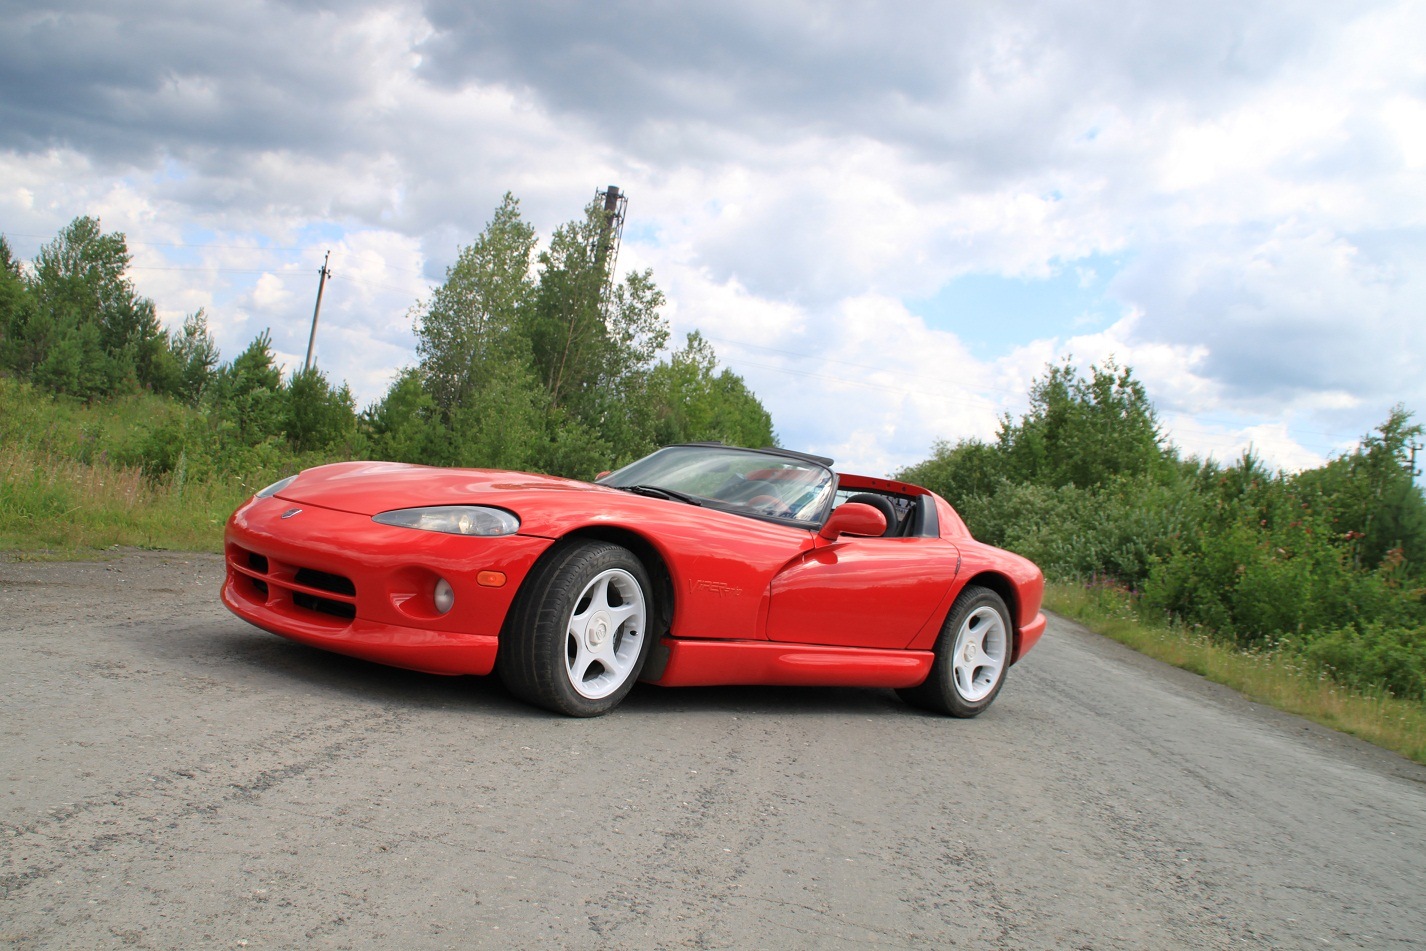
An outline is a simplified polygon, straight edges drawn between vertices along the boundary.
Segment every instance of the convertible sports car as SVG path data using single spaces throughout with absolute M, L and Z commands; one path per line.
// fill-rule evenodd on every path
M 270 632 L 317 647 L 402 668 L 442 674 L 498 674 L 511 692 L 536 705 L 574 716 L 598 716 L 617 706 L 637 680 L 668 686 L 739 684 L 892 687 L 909 703 L 953 716 L 975 717 L 994 701 L 1010 667 L 1029 651 L 1045 630 L 1040 569 L 1017 555 L 977 542 L 949 503 L 924 488 L 884 479 L 833 472 L 831 459 L 776 449 L 751 450 L 715 444 L 672 445 L 591 483 L 523 473 L 353 461 L 314 468 L 265 488 L 235 512 L 226 526 L 224 604 L 238 616 Z

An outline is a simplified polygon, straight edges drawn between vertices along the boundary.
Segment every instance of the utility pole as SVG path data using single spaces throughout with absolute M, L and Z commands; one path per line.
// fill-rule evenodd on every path
M 330 257 L 330 249 L 324 257 L 324 262 L 319 271 L 319 284 L 309 338 L 309 342 L 304 365 L 304 373 L 311 369 L 315 342 L 315 338 L 325 282 L 332 275 L 327 265 Z

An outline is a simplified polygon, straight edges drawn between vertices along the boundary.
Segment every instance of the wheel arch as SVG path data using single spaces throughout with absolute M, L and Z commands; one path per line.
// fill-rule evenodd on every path
M 666 561 L 658 549 L 644 536 L 635 531 L 615 526 L 588 526 L 573 531 L 561 537 L 542 554 L 526 575 L 525 583 L 535 576 L 542 565 L 571 543 L 582 541 L 600 541 L 618 545 L 628 550 L 642 563 L 654 590 L 650 594 L 654 602 L 656 635 L 661 636 L 670 629 L 673 613 L 674 585 Z
M 983 587 L 997 594 L 1005 604 L 1010 616 L 1010 623 L 1012 643 L 1009 654 L 1011 666 L 1018 660 L 1021 636 L 1020 627 L 1020 601 L 1017 589 L 1012 580 L 1005 575 L 992 571 L 982 571 L 969 579 L 963 588 L 973 586 Z

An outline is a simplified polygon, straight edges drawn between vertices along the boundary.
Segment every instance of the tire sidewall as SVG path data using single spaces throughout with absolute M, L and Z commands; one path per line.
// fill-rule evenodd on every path
M 1004 684 L 1012 652 L 1013 632 L 1008 609 L 1000 596 L 988 588 L 967 587 L 956 600 L 938 639 L 936 664 L 951 716 L 972 717 L 982 712 L 993 703 Z M 970 701 L 963 696 L 955 679 L 954 660 L 958 636 L 962 627 L 973 613 L 984 607 L 990 607 L 998 614 L 1004 629 L 1005 649 L 997 680 L 990 692 L 978 700 Z
M 1009 611 L 1003 599 L 991 589 L 973 585 L 967 587 L 958 595 L 943 624 L 934 649 L 935 657 L 926 680 L 918 686 L 898 690 L 898 694 L 910 704 L 957 718 L 972 718 L 982 713 L 993 703 L 1004 684 L 1013 654 L 1014 634 Z M 958 633 L 969 616 L 978 609 L 989 606 L 996 611 L 1005 629 L 1006 655 L 1000 669 L 999 678 L 988 694 L 977 701 L 968 701 L 961 694 L 955 681 L 954 658 Z
M 529 639 L 509 654 L 509 661 L 501 667 L 507 686 L 526 700 L 554 711 L 577 717 L 593 717 L 609 712 L 623 700 L 639 677 L 650 650 L 651 629 L 656 613 L 650 580 L 644 565 L 631 551 L 615 544 L 595 541 L 579 541 L 562 548 L 532 580 L 530 587 L 521 593 L 522 609 L 515 613 L 522 622 L 506 632 L 507 637 Z M 625 571 L 638 587 L 644 603 L 645 621 L 640 635 L 639 653 L 624 681 L 608 695 L 593 700 L 576 690 L 570 678 L 565 655 L 569 624 L 580 596 L 595 577 L 611 568 Z

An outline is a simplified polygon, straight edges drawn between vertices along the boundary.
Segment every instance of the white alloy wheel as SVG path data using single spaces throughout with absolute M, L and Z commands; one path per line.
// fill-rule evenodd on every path
M 934 649 L 934 659 L 926 679 L 916 686 L 898 689 L 898 694 L 910 704 L 954 717 L 969 718 L 979 716 L 993 703 L 1004 683 L 1012 659 L 1014 631 L 1004 599 L 992 589 L 972 584 L 965 587 L 957 597 L 946 617 Z
M 648 612 L 643 590 L 632 574 L 621 568 L 609 568 L 597 574 L 580 593 L 568 621 L 566 635 L 565 668 L 570 684 L 579 695 L 591 700 L 600 700 L 611 695 L 630 679 L 641 656 Z
M 495 664 L 501 679 L 514 695 L 552 711 L 578 717 L 602 716 L 618 705 L 636 683 L 657 634 L 647 626 L 658 621 L 658 605 L 646 566 L 629 550 L 612 543 L 590 539 L 572 539 L 558 544 L 542 557 L 526 578 L 507 618 Z
M 1009 641 L 1004 620 L 1000 612 L 988 605 L 983 605 L 968 613 L 957 632 L 952 660 L 954 682 L 957 693 L 967 702 L 976 703 L 991 694 L 999 684 L 1007 658 Z

